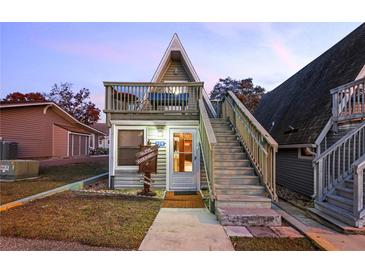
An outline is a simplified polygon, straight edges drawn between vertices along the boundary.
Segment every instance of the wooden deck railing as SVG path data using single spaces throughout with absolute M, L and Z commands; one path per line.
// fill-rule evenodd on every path
M 228 118 L 234 127 L 242 142 L 249 157 L 271 197 L 275 201 L 277 200 L 276 187 L 276 165 L 276 153 L 278 148 L 278 144 L 260 124 L 243 104 L 238 99 L 233 92 L 229 91 L 227 96 L 224 101 L 222 107 L 222 118 Z
M 316 188 L 316 200 L 323 201 L 328 193 L 330 193 L 336 185 L 342 182 L 353 174 L 353 165 L 365 155 L 365 122 L 361 126 L 348 133 L 329 148 L 313 160 L 314 174 L 314 179 Z M 358 190 L 356 195 L 360 195 Z M 354 194 L 357 192 L 354 188 Z
M 134 113 L 159 113 L 170 112 L 181 113 L 198 112 L 198 101 L 202 95 L 203 82 L 159 83 L 145 83 L 141 82 L 137 83 L 131 82 L 104 82 L 105 90 L 105 112 Z
M 354 180 L 354 194 L 353 199 L 354 203 L 353 212 L 355 218 L 358 219 L 362 218 L 365 214 L 364 199 L 364 178 L 363 176 L 365 168 L 365 155 L 363 155 L 363 156 L 353 163 L 352 168 L 353 166 Z
M 331 90 L 332 100 L 332 115 L 334 122 L 348 121 L 356 119 L 360 119 L 365 118 L 365 78 L 357 80 Z
M 200 116 L 199 130 L 200 134 L 202 153 L 206 171 L 209 190 L 212 200 L 216 199 L 215 198 L 215 194 L 214 173 L 214 160 L 215 146 L 217 142 L 207 111 L 204 104 L 203 100 L 199 100 Z

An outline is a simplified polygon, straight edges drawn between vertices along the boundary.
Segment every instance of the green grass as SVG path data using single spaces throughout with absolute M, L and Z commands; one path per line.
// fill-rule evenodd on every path
M 293 239 L 285 238 L 251 238 L 231 237 L 232 243 L 236 251 L 313 251 L 318 250 L 308 239 L 304 238 L 297 238 Z
M 127 196 L 118 196 L 114 197 L 99 195 L 81 195 L 71 192 L 67 192 L 56 195 L 32 202 L 23 206 L 11 209 L 0 213 L 1 231 L 1 236 L 69 241 L 74 241 L 95 246 L 119 248 L 123 250 L 133 250 L 137 249 L 156 216 L 159 210 L 162 200 Z
M 4 204 L 10 202 L 29 196 L 73 182 L 78 180 L 96 175 L 107 171 L 107 166 L 95 163 L 81 163 L 79 164 L 73 164 L 64 166 L 50 167 L 42 169 L 38 178 L 30 180 L 26 180 L 11 182 L 0 182 L 0 204 Z

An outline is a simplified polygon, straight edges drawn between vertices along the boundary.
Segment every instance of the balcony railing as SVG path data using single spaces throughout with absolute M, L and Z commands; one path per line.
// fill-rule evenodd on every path
M 331 90 L 332 100 L 332 114 L 334 122 L 349 121 L 359 119 L 365 119 L 365 78 L 357 80 Z
M 199 107 L 198 102 L 202 95 L 203 82 L 190 82 L 168 83 L 158 83 L 108 82 L 104 82 L 106 92 L 105 101 L 105 112 L 132 113 L 163 113 L 167 112 L 172 113 L 189 113 L 198 112 Z

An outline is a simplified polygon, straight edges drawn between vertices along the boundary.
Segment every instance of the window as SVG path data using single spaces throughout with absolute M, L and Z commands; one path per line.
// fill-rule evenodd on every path
M 173 136 L 173 171 L 176 172 L 192 172 L 192 162 L 193 158 L 192 145 L 192 133 L 174 133 Z
M 298 148 L 298 158 L 300 159 L 304 159 L 313 160 L 316 154 L 313 148 L 309 147 L 301 147 L 303 148 Z
M 125 166 L 136 165 L 135 160 L 136 162 L 136 153 L 140 151 L 140 146 L 144 144 L 144 131 L 142 130 L 119 130 L 118 133 L 118 166 Z

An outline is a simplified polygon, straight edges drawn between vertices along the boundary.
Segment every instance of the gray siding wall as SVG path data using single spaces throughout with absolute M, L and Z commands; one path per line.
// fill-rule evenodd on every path
M 312 160 L 300 159 L 298 157 L 298 149 L 296 148 L 294 149 L 279 149 L 276 159 L 277 163 L 276 167 L 276 180 L 277 184 L 286 187 L 291 190 L 302 194 L 308 196 L 313 195 L 314 191 L 314 176 L 312 164 Z

